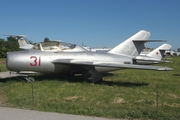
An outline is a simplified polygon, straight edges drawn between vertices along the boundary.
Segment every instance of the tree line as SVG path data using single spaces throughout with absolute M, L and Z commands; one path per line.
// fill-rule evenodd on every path
M 15 51 L 19 50 L 19 47 L 17 39 L 15 37 L 9 36 L 11 37 L 7 37 L 7 40 L 0 38 L 0 58 L 6 58 L 6 53 L 11 51 Z

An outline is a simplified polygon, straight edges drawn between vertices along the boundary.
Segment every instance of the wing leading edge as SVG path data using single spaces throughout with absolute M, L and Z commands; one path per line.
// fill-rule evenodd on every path
M 54 63 L 64 64 L 75 65 L 88 66 L 92 66 L 96 67 L 94 66 L 103 67 L 108 67 L 117 68 L 132 69 L 139 69 L 154 70 L 172 70 L 174 69 L 169 67 L 155 66 L 139 65 L 129 64 L 125 62 L 126 63 L 112 62 L 101 62 L 89 60 L 84 60 L 68 59 L 58 59 L 51 62 Z

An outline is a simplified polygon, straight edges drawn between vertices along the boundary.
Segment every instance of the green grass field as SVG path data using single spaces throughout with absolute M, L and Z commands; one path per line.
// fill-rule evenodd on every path
M 6 62 L 6 59 L 4 58 L 0 58 L 0 72 L 7 71 L 6 67 L 6 63 L 5 65 Z
M 172 57 L 172 63 L 162 63 L 157 65 L 166 66 L 174 68 L 174 71 L 158 71 L 129 69 L 116 71 L 104 75 L 102 83 L 97 84 L 93 84 L 89 79 L 85 79 L 81 76 L 70 77 L 60 76 L 55 76 L 45 75 L 33 76 L 36 80 L 34 84 L 21 81 L 14 78 L 3 80 L 0 84 L 0 92 L 1 98 L 5 98 L 1 105 L 11 107 L 21 108 L 26 109 L 31 109 L 43 111 L 49 111 L 62 113 L 83 115 L 104 117 L 111 118 L 141 119 L 173 119 L 180 119 L 180 57 Z M 157 90 L 156 88 L 158 84 L 158 107 L 157 104 Z

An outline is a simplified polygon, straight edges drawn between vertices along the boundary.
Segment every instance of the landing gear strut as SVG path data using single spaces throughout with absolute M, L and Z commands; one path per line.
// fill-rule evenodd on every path
M 33 82 L 35 82 L 35 79 L 32 77 L 24 77 L 25 80 L 30 83 Z

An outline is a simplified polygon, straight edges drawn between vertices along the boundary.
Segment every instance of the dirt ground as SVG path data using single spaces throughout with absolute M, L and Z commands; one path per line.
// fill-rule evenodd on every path
M 1 60 L 0 58 L 0 65 L 2 63 L 6 63 L 6 60 Z
M 2 98 L 0 94 L 0 107 L 3 101 L 4 102 L 3 98 Z

